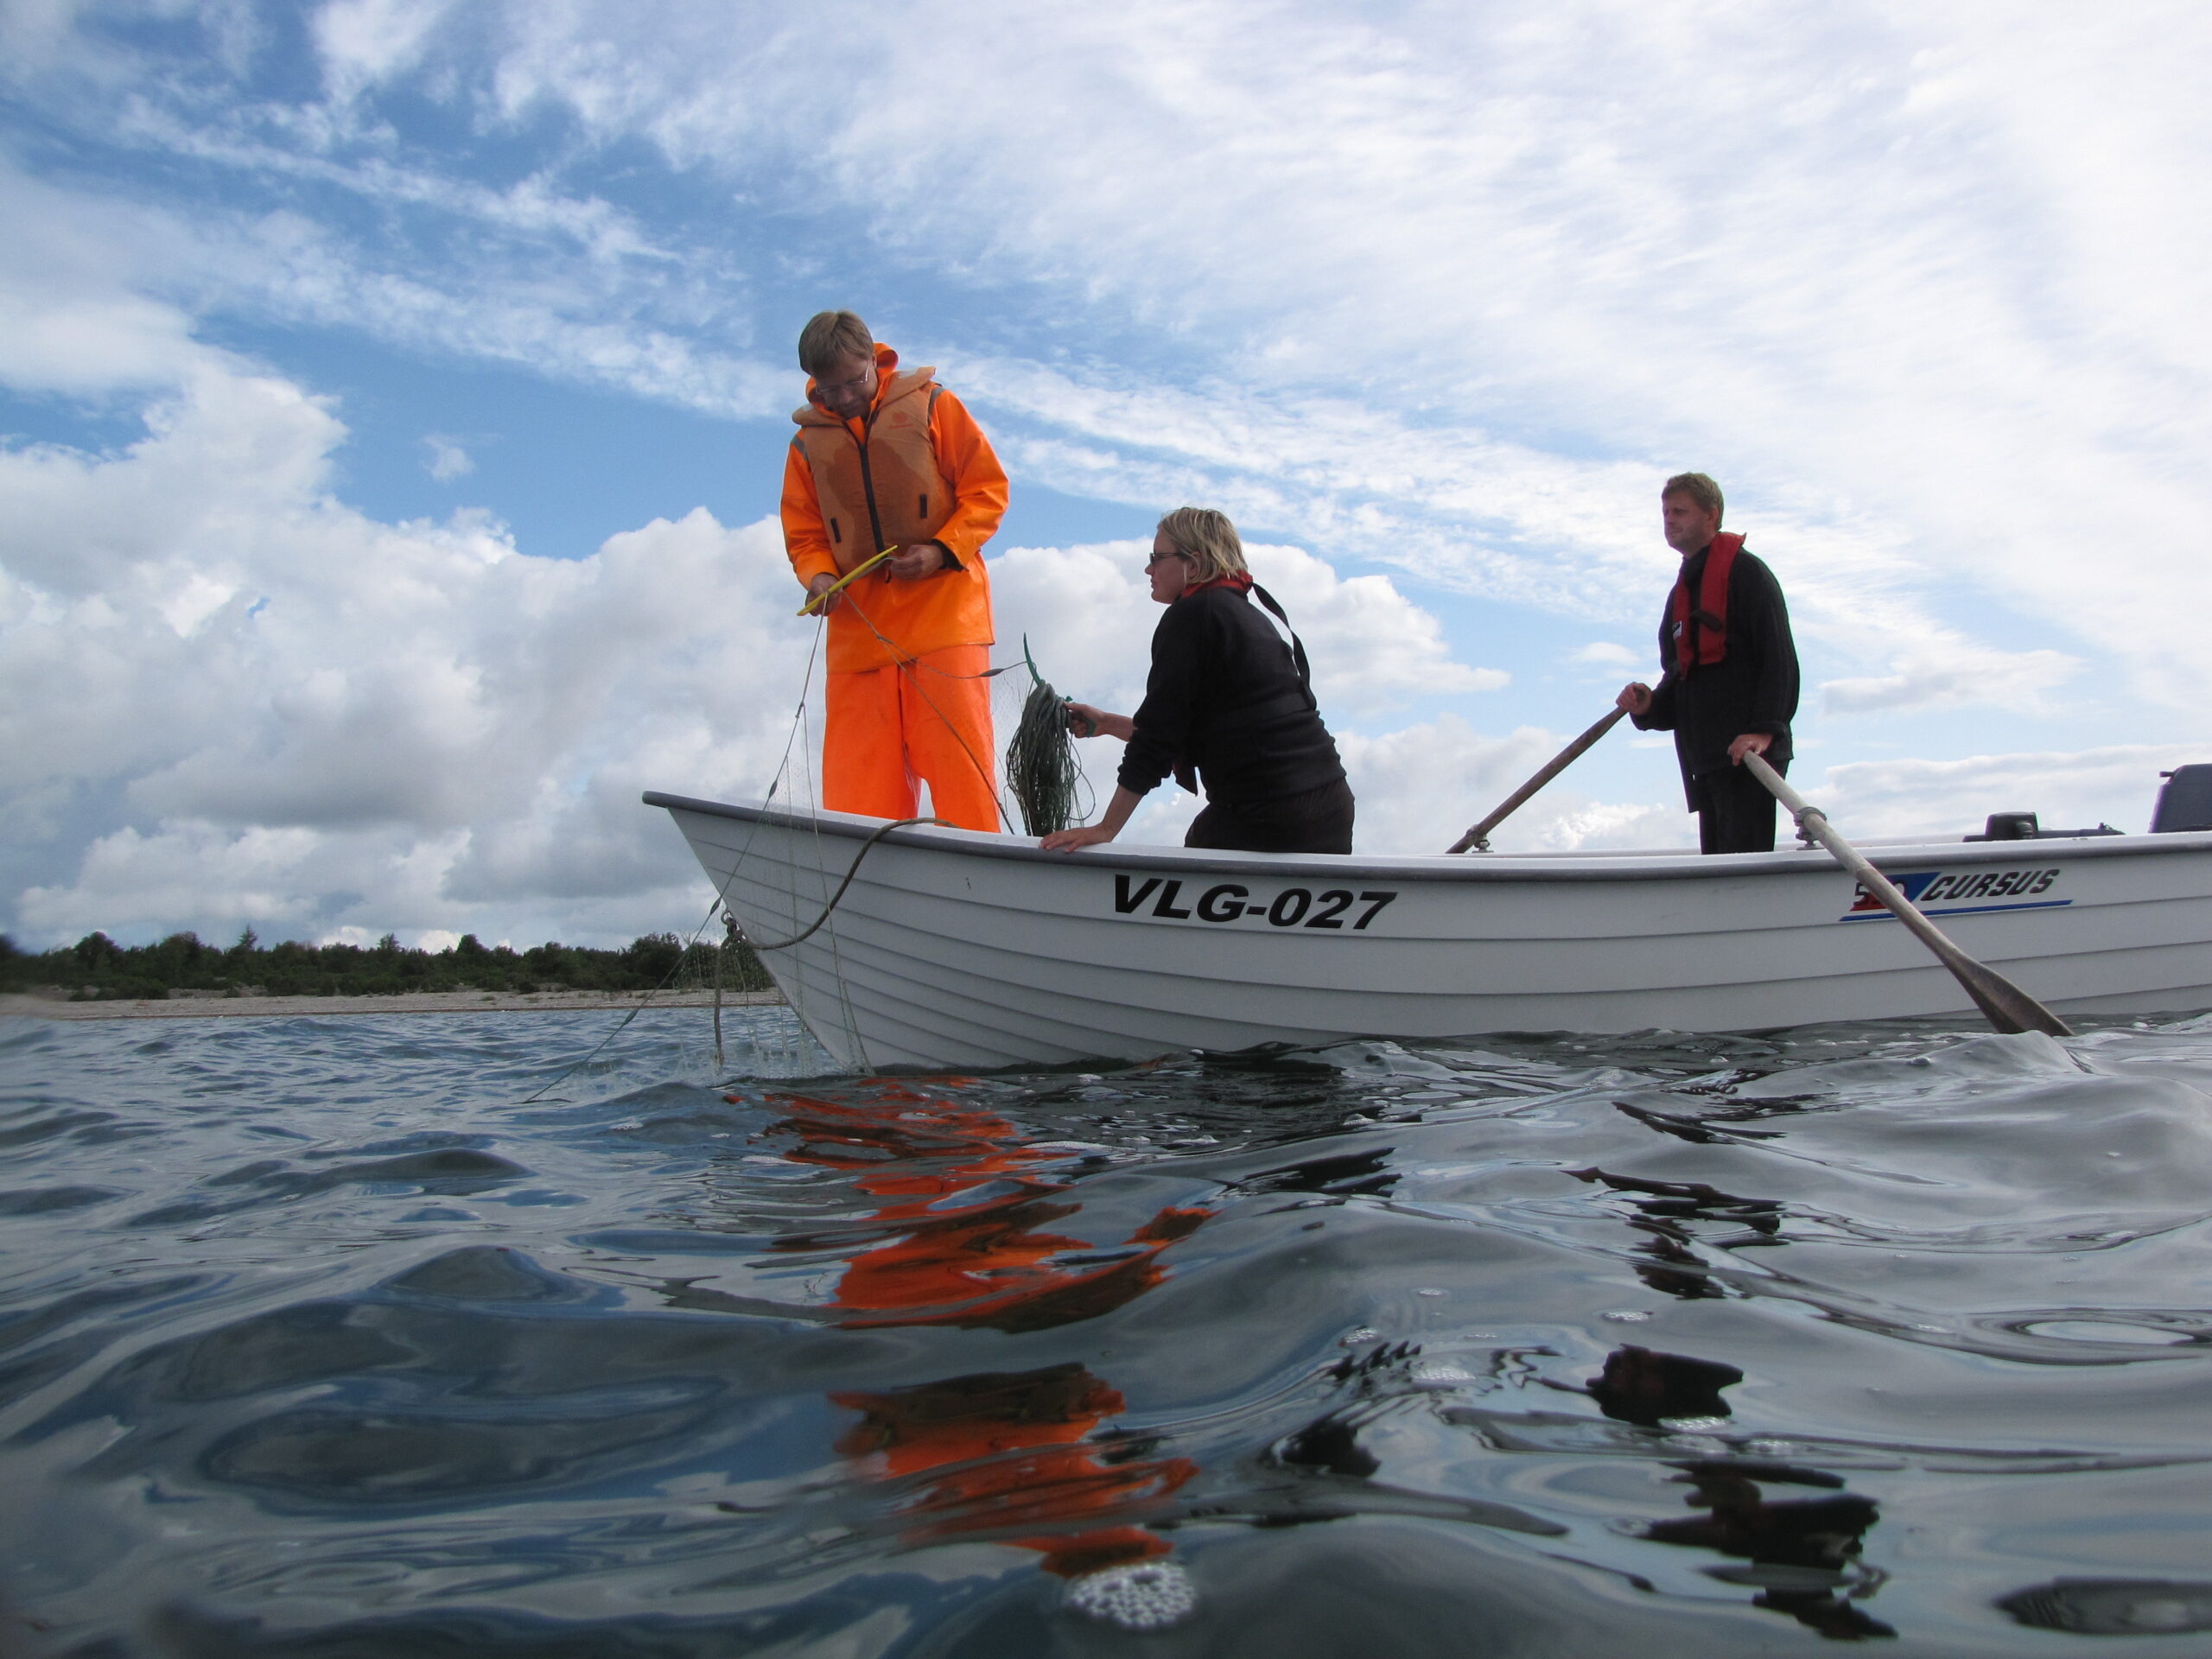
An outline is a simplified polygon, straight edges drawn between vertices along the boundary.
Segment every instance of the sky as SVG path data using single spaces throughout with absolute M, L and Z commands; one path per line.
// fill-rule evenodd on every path
M 2212 304 L 2212 12 L 2200 6 L 1555 0 L 1549 3 L 848 3 L 805 9 L 715 0 L 0 0 L 0 925 L 20 946 L 163 937 L 605 943 L 696 925 L 713 895 L 648 789 L 718 799 L 804 798 L 819 739 L 820 669 L 773 517 L 806 317 L 843 306 L 963 397 L 1008 467 L 1014 505 L 990 550 L 1002 662 L 1029 650 L 1059 690 L 1126 712 L 1141 695 L 1153 609 L 1140 564 L 1159 514 L 1186 501 L 1228 511 L 1306 642 L 1359 801 L 1359 851 L 1439 851 L 1656 663 L 1655 630 L 1675 560 L 1659 537 L 1659 484 L 1701 469 L 1787 592 L 1805 676 L 1793 779 L 1852 836 L 1964 834 L 1997 810 L 2142 830 L 2164 767 L 2209 760 Z M 1691 843 L 1669 738 L 1619 728 L 1506 826 L 1502 849 Z M 1125 838 L 1176 841 L 1197 803 L 1165 789 Z M 1116 757 L 1101 739 L 1084 755 L 1103 791 Z

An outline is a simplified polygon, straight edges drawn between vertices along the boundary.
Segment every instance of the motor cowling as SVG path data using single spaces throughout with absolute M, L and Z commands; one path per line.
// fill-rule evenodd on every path
M 2154 810 L 2150 827 L 2152 833 L 2170 833 L 2212 829 L 2212 764 L 2189 765 L 2161 774 L 2164 778 Z

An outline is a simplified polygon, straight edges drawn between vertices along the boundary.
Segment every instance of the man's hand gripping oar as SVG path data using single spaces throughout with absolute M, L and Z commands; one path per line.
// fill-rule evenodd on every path
M 1817 840 L 1942 962 L 1997 1030 L 2008 1034 L 2036 1030 L 2055 1036 L 2072 1035 L 2070 1028 L 2049 1009 L 1994 970 L 1967 956 L 1887 879 L 1836 832 L 1821 810 L 1808 804 L 1759 753 L 1745 753 L 1741 761 L 1793 816 L 1803 835 Z

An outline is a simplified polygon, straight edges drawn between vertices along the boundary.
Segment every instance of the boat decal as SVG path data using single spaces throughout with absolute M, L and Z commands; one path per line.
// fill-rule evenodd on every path
M 2073 902 L 2069 897 L 2048 897 L 2062 873 L 2056 868 L 1993 871 L 1976 869 L 1955 872 L 1936 870 L 1887 874 L 1895 886 L 1926 915 L 1941 916 L 2066 907 Z M 1851 909 L 1840 920 L 1895 920 L 1883 902 L 1859 884 Z
M 1397 891 L 1334 887 L 1316 891 L 1302 887 L 1284 887 L 1265 899 L 1254 898 L 1251 887 L 1236 882 L 1217 883 L 1185 899 L 1182 880 L 1116 874 L 1114 912 L 1125 916 L 1143 914 L 1171 920 L 1196 919 L 1217 925 L 1246 921 L 1277 929 L 1363 931 L 1399 894 Z

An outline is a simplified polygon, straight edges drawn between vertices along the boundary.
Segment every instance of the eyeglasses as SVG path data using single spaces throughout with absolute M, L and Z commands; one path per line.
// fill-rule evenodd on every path
M 817 380 L 817 390 L 825 393 L 840 395 L 856 392 L 873 385 L 877 377 L 876 366 L 872 363 L 857 373 L 840 380 Z
M 1179 558 L 1189 561 L 1192 556 L 1179 550 L 1164 553 L 1154 553 L 1146 560 L 1144 568 L 1148 570 L 1160 563 L 1171 558 Z

